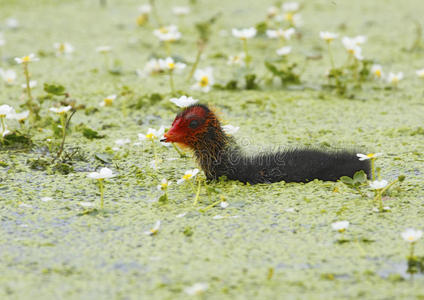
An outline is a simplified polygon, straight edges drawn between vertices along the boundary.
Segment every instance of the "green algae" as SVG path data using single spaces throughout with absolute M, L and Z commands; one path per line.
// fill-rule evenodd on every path
M 254 91 L 213 91 L 207 94 L 193 93 L 184 81 L 184 76 L 175 78 L 177 88 L 215 106 L 224 121 L 241 127 L 236 140 L 251 151 L 283 146 L 294 147 L 346 148 L 385 153 L 378 161 L 384 179 L 392 180 L 405 173 L 406 181 L 391 190 L 384 202 L 392 211 L 379 213 L 373 211 L 372 196 L 363 198 L 340 183 L 314 181 L 306 184 L 281 183 L 251 186 L 233 182 L 212 183 L 211 202 L 203 189 L 198 208 L 204 208 L 224 196 L 231 205 L 224 210 L 215 206 L 202 213 L 191 206 L 194 195 L 189 186 L 170 185 L 167 204 L 159 204 L 156 186 L 163 177 L 174 182 L 195 165 L 191 158 L 182 158 L 173 150 L 158 146 L 158 155 L 163 162 L 157 172 L 148 167 L 153 155 L 150 145 L 133 146 L 138 134 L 149 128 L 169 125 L 178 109 L 168 103 L 169 91 L 167 76 L 137 78 L 135 68 L 142 68 L 151 54 L 166 54 L 151 33 L 153 27 L 138 28 L 135 23 L 135 1 L 119 1 L 101 9 L 96 1 L 40 1 L 30 5 L 22 0 L 1 3 L 0 20 L 13 15 L 21 21 L 21 29 L 6 32 L 7 45 L 2 53 L 10 62 L 12 57 L 37 52 L 41 59 L 30 66 L 31 75 L 40 83 L 33 95 L 43 98 L 41 83 L 62 84 L 77 103 L 87 106 L 85 111 L 78 111 L 72 121 L 66 148 L 80 147 L 80 155 L 69 160 L 73 171 L 63 174 L 54 171 L 52 166 L 33 168 L 33 162 L 50 161 L 46 140 L 52 135 L 46 130 L 33 130 L 34 151 L 1 150 L 0 155 L 0 202 L 1 218 L 0 299 L 92 299 L 187 298 L 183 289 L 197 282 L 207 282 L 210 286 L 204 297 L 210 299 L 265 299 L 424 298 L 423 277 L 417 273 L 413 281 L 406 272 L 408 248 L 399 233 L 408 227 L 423 228 L 424 206 L 423 186 L 424 152 L 422 121 L 424 114 L 422 82 L 413 76 L 414 69 L 424 66 L 422 52 L 407 52 L 414 39 L 404 31 L 413 32 L 414 27 L 410 20 L 419 19 L 423 6 L 422 1 L 408 1 L 400 7 L 397 1 L 347 1 L 329 5 L 327 1 L 304 2 L 302 40 L 292 42 L 296 53 L 321 53 L 324 59 L 310 62 L 301 77 L 303 87 L 283 90 L 277 85 Z M 323 75 L 329 64 L 324 46 L 318 36 L 318 30 L 338 31 L 347 35 L 365 34 L 369 37 L 363 54 L 381 63 L 385 69 L 404 70 L 408 76 L 398 89 L 385 89 L 383 84 L 370 82 L 361 90 L 352 90 L 344 99 L 318 87 L 326 82 Z M 226 55 L 241 52 L 241 44 L 228 34 L 229 28 L 250 26 L 262 21 L 269 3 L 234 1 L 199 2 L 191 16 L 179 21 L 184 39 L 171 49 L 188 61 L 194 61 L 196 33 L 191 24 L 222 10 L 200 68 L 214 64 L 216 81 L 224 83 L 231 79 L 231 73 L 226 65 Z M 103 166 L 112 167 L 118 176 L 105 182 L 105 212 L 87 210 L 79 205 L 81 201 L 99 203 L 98 185 L 87 178 L 87 173 Z M 255 71 L 260 75 L 266 72 L 263 60 L 274 55 L 275 49 L 266 38 L 258 38 L 249 43 Z M 112 45 L 111 60 L 120 60 L 120 76 L 105 71 L 104 61 L 94 50 L 99 45 Z M 1 101 L 16 106 L 22 103 L 20 85 L 8 87 L 1 85 L 0 90 Z M 72 60 L 54 56 L 52 43 L 67 40 L 77 48 Z M 332 231 L 330 223 L 346 219 L 352 224 L 342 236 Z M 112 107 L 99 108 L 98 104 L 105 96 L 115 93 L 119 96 Z M 340 46 L 334 46 L 335 64 L 342 64 L 346 56 Z M 162 221 L 161 230 L 154 236 L 144 235 L 158 219 Z M 77 126 L 97 132 L 102 139 L 87 139 Z M 117 138 L 130 138 L 133 142 L 113 152 Z M 46 118 L 54 100 L 45 99 L 40 113 Z M 161 2 L 159 9 L 163 16 L 171 18 L 168 5 Z M 416 255 L 424 256 L 424 247 L 421 240 L 416 246 Z M 20 67 L 3 61 L 3 66 L 21 72 Z M 224 28 L 228 36 L 218 34 Z M 225 218 L 213 219 L 218 214 Z

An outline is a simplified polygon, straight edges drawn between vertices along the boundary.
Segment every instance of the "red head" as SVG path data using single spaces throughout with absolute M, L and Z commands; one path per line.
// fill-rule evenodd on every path
M 220 130 L 219 122 L 213 112 L 205 105 L 200 104 L 196 104 L 188 107 L 176 116 L 175 120 L 173 121 L 171 129 L 165 133 L 163 141 L 166 142 L 173 142 L 182 144 L 196 149 L 197 144 L 201 143 L 210 129 L 216 129 Z

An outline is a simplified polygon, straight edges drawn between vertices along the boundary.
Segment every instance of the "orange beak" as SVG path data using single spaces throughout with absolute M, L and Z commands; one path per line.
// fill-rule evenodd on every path
M 179 136 L 181 135 L 176 132 L 177 131 L 176 126 L 177 128 L 178 123 L 173 125 L 171 129 L 164 134 L 164 138 L 160 140 L 162 141 L 160 142 L 179 142 Z

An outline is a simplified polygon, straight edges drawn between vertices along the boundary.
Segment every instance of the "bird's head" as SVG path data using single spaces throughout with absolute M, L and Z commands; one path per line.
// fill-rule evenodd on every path
M 199 104 L 195 104 L 186 108 L 176 116 L 169 131 L 165 133 L 164 138 L 160 141 L 167 142 L 178 143 L 187 146 L 191 148 L 195 148 L 206 140 L 208 136 L 218 131 L 222 131 L 219 121 L 215 115 L 206 105 Z

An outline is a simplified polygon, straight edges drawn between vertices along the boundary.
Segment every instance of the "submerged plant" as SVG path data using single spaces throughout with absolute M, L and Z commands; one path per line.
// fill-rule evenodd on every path
M 93 172 L 89 174 L 88 173 L 88 177 L 92 179 L 96 179 L 98 183 L 100 192 L 100 208 L 103 209 L 104 207 L 104 180 L 107 179 L 111 178 L 115 176 L 115 174 L 113 174 L 112 170 L 108 168 L 103 168 L 99 171 L 101 172 Z

